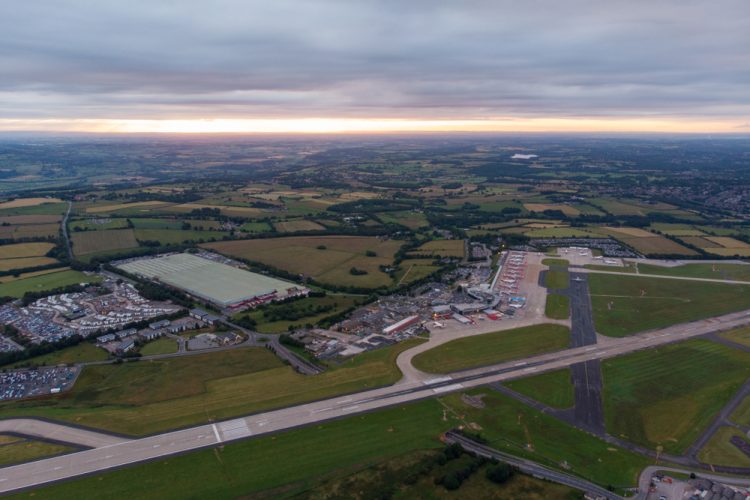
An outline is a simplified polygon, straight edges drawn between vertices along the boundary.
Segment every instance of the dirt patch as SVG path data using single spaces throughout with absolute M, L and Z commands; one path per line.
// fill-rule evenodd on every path
M 462 402 L 469 406 L 479 409 L 485 409 L 485 404 L 482 399 L 486 394 L 480 394 L 473 396 L 466 394 L 462 394 L 461 398 Z M 472 425 L 478 425 L 476 424 L 469 424 Z

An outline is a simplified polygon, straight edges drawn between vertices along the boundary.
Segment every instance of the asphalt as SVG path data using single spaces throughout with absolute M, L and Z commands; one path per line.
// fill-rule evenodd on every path
M 516 361 L 465 371 L 427 380 L 406 383 L 233 419 L 106 445 L 66 455 L 0 469 L 0 493 L 32 488 L 48 483 L 94 473 L 198 449 L 220 445 L 232 441 L 263 435 L 403 404 L 444 394 L 562 368 L 592 360 L 618 356 L 623 354 L 714 332 L 726 330 L 750 324 L 750 310 L 714 318 L 680 325 L 613 340 L 609 344 L 571 348 L 563 351 L 534 356 L 522 361 Z M 10 419 L 4 421 L 7 426 L 20 419 Z

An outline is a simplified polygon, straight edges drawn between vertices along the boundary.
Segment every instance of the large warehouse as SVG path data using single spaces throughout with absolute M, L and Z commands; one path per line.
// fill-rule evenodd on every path
M 184 291 L 194 297 L 208 301 L 222 308 L 235 308 L 250 307 L 295 295 L 306 295 L 308 290 L 294 284 L 244 270 L 187 253 L 180 253 L 132 260 L 115 266 L 126 272 L 164 283 Z

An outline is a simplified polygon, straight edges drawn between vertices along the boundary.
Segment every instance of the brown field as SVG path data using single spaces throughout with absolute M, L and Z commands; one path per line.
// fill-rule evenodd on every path
M 679 239 L 687 244 L 693 245 L 693 246 L 704 249 L 718 248 L 722 246 L 703 237 L 686 236 L 684 237 L 680 237 Z
M 200 246 L 212 249 L 225 254 L 259 262 L 294 273 L 304 274 L 324 283 L 371 288 L 390 285 L 392 281 L 389 276 L 379 270 L 379 265 L 388 265 L 392 263 L 395 252 L 403 245 L 403 241 L 391 240 L 381 240 L 375 237 L 339 236 L 321 236 L 317 237 L 294 237 L 245 240 L 208 243 Z M 349 272 L 352 267 L 367 271 L 366 275 L 354 276 Z M 368 258 L 365 254 L 368 249 L 376 252 L 377 256 Z
M 4 226 L 7 228 L 9 227 L 13 229 L 11 237 L 15 239 L 26 238 L 36 238 L 40 237 L 44 238 L 49 237 L 55 237 L 58 235 L 60 228 L 60 224 L 24 224 L 26 225 L 8 226 Z
M 4 259 L 0 259 L 0 271 L 9 271 L 15 269 L 21 269 L 57 263 L 57 260 L 49 257 L 38 256 L 36 257 Z
M 731 256 L 750 257 L 750 247 L 746 248 L 708 248 L 704 250 L 710 253 L 722 256 Z
M 573 207 L 565 204 L 554 204 L 532 203 L 524 203 L 523 206 L 528 210 L 534 212 L 542 212 L 545 210 L 559 210 L 568 216 L 574 217 L 579 215 L 580 211 Z
M 615 233 L 618 235 L 624 235 L 630 237 L 655 237 L 654 233 L 638 228 L 626 227 L 606 227 L 600 229 Z
M 648 237 L 618 238 L 626 244 L 634 248 L 638 251 L 644 254 L 668 254 L 691 255 L 696 255 L 696 252 L 673 241 L 661 236 L 652 236 Z
M 455 257 L 464 258 L 464 240 L 433 240 L 425 243 L 412 252 L 415 254 L 426 254 L 444 257 Z
M 151 208 L 170 204 L 168 202 L 158 201 L 143 201 L 141 202 L 136 202 L 116 204 L 106 205 L 97 205 L 88 207 L 84 210 L 88 213 L 98 213 L 109 212 L 133 208 Z
M 0 217 L 0 224 L 4 224 L 7 223 L 12 225 L 35 224 L 45 224 L 58 223 L 62 220 L 62 215 L 15 215 L 11 216 L 6 216 Z
M 120 229 L 118 230 L 91 231 L 72 233 L 71 240 L 73 244 L 73 250 L 76 255 L 83 255 L 100 252 L 123 249 L 134 248 L 138 246 L 133 229 Z
M 54 246 L 54 244 L 45 242 L 31 242 L 29 243 L 20 243 L 2 246 L 0 254 L 3 259 L 26 258 L 26 257 L 45 256 Z
M 714 236 L 706 236 L 706 239 L 711 241 L 717 244 L 722 247 L 734 249 L 735 248 L 746 248 L 750 249 L 750 244 L 740 241 L 730 237 Z
M 35 206 L 47 203 L 58 203 L 63 201 L 57 198 L 21 198 L 10 201 L 0 203 L 0 210 L 4 209 L 15 208 L 20 208 L 24 207 Z
M 32 272 L 20 274 L 18 277 L 12 276 L 0 276 L 0 283 L 6 283 L 14 281 L 52 273 L 66 271 L 71 269 L 68 267 L 60 267 L 51 269 Z M 0 261 L 0 265 L 1 265 L 3 261 Z
M 273 225 L 277 231 L 282 232 L 311 231 L 324 230 L 325 228 L 315 222 L 302 219 L 304 220 L 295 220 L 276 222 Z

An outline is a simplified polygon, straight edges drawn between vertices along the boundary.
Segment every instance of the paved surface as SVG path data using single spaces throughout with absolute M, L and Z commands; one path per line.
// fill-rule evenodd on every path
M 599 486 L 576 476 L 548 468 L 535 462 L 517 457 L 497 450 L 467 438 L 455 432 L 447 432 L 445 438 L 448 443 L 459 443 L 466 450 L 478 455 L 496 459 L 507 463 L 518 468 L 524 473 L 569 486 L 576 489 L 602 497 L 610 499 L 621 499 L 622 497 Z
M 579 347 L 532 357 L 518 361 L 470 370 L 428 380 L 405 383 L 230 420 L 112 444 L 59 457 L 53 457 L 26 464 L 0 469 L 0 493 L 33 487 L 50 482 L 87 474 L 236 440 L 343 417 L 439 395 L 556 369 L 591 360 L 607 358 L 712 332 L 750 324 L 750 311 L 743 311 L 708 320 L 699 321 L 618 339 L 606 346 Z
M 688 468 L 679 468 L 659 466 L 647 466 L 641 473 L 639 477 L 639 493 L 635 498 L 639 500 L 647 499 L 649 487 L 653 475 L 660 471 L 672 473 L 686 474 L 695 473 L 696 477 L 700 477 L 708 479 L 712 481 L 728 485 L 740 486 L 745 487 L 750 487 L 750 477 L 746 478 L 736 478 L 707 473 L 704 471 L 693 470 Z
M 126 442 L 128 439 L 90 430 L 38 419 L 16 418 L 18 419 L 0 420 L 0 433 L 20 434 L 25 436 L 66 443 L 88 448 L 97 448 Z

